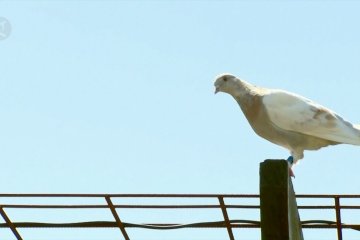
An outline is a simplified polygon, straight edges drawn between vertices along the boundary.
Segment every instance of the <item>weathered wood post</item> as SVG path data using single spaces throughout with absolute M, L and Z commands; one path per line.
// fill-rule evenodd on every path
M 266 160 L 260 164 L 260 188 L 261 222 L 261 230 L 262 240 L 303 240 L 300 218 L 298 213 L 296 199 L 291 179 L 289 175 L 289 167 L 286 160 Z

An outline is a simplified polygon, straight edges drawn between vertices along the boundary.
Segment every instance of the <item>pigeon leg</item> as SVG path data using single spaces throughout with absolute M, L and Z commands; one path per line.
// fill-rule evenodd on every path
M 294 177 L 295 179 L 295 176 L 292 170 L 292 167 L 294 160 L 293 156 L 289 156 L 287 160 L 289 165 L 289 173 L 290 177 Z

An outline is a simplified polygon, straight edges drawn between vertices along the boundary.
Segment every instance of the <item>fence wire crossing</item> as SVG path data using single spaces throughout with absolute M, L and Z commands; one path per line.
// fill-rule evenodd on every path
M 161 230 L 196 228 L 223 228 L 227 233 L 228 239 L 235 240 L 233 230 L 241 228 L 261 228 L 260 219 L 256 220 L 236 219 L 230 217 L 229 210 L 236 209 L 260 209 L 260 204 L 241 204 L 233 203 L 235 199 L 250 200 L 259 200 L 259 195 L 255 194 L 224 194 L 220 195 L 216 194 L 0 194 L 0 214 L 3 219 L 3 223 L 0 223 L 0 228 L 5 228 L 11 230 L 16 240 L 23 240 L 21 229 L 28 228 L 118 228 L 123 238 L 127 240 L 132 239 L 127 230 L 131 228 Z M 210 220 L 205 222 L 175 223 L 164 222 L 148 223 L 133 223 L 124 221 L 121 212 L 126 209 L 148 210 L 163 209 L 186 209 L 190 211 L 197 209 L 216 209 L 221 213 L 222 219 Z M 346 209 L 360 209 L 360 205 L 341 205 L 341 199 L 356 199 L 360 200 L 360 195 L 296 195 L 297 200 L 304 199 L 323 199 L 332 200 L 334 204 L 320 205 L 298 205 L 301 218 L 301 211 L 307 209 L 315 210 L 326 209 L 334 210 L 335 215 L 335 219 L 331 221 L 324 219 L 318 219 L 302 221 L 302 228 L 337 229 L 337 239 L 342 240 L 342 233 L 343 229 L 352 229 L 360 232 L 360 223 L 352 224 L 341 222 L 341 210 Z M 109 221 L 105 221 L 98 219 L 94 219 L 90 221 L 79 221 L 59 223 L 62 219 L 51 222 L 27 221 L 13 221 L 13 216 L 8 212 L 16 209 L 18 217 L 23 209 L 30 209 L 35 212 L 34 217 L 39 209 L 50 209 L 60 211 L 64 209 L 85 209 L 89 210 L 100 209 L 105 210 L 112 214 L 113 220 Z M 44 202 L 50 202 L 54 199 L 61 199 L 60 204 L 34 204 L 34 199 L 39 199 Z M 164 204 L 168 199 L 183 199 L 191 203 Z M 113 202 L 123 199 L 130 199 L 141 204 L 118 204 Z M 66 200 L 76 198 L 86 203 L 69 204 Z M 195 199 L 202 201 L 202 199 L 212 200 L 215 204 L 208 204 L 196 203 Z M 87 204 L 92 198 L 104 203 L 98 204 Z M 144 204 L 140 202 L 146 199 L 150 199 L 156 204 Z

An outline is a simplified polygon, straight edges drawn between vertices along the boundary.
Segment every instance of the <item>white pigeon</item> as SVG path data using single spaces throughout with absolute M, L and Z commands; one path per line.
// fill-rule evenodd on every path
M 258 87 L 250 84 L 230 74 L 221 74 L 216 79 L 214 83 L 215 89 L 215 94 L 218 92 L 224 92 L 230 94 L 237 102 L 254 131 L 260 136 L 273 143 L 281 146 L 289 150 L 291 155 L 288 159 L 290 166 L 290 174 L 294 177 L 291 167 L 300 159 L 304 157 L 304 150 L 316 150 L 326 146 L 340 144 L 347 144 L 360 145 L 360 125 L 355 125 L 345 120 L 333 111 L 310 100 L 296 94 L 281 90 L 269 89 Z

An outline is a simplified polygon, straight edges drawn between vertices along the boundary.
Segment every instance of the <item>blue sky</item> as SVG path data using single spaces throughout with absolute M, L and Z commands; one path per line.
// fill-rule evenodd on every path
M 265 159 L 288 158 L 287 151 L 260 138 L 253 132 L 236 103 L 228 94 L 214 94 L 213 80 L 219 73 L 229 72 L 257 85 L 296 92 L 332 109 L 351 122 L 360 123 L 359 98 L 360 80 L 360 34 L 358 30 L 360 3 L 353 1 L 170 1 L 0 1 L 0 16 L 8 19 L 12 28 L 11 36 L 0 41 L 0 125 L 1 193 L 258 193 L 259 163 Z M 360 147 L 340 145 L 315 152 L 305 152 L 305 157 L 295 169 L 296 178 L 293 183 L 298 194 L 342 193 L 359 194 Z

